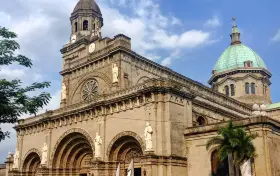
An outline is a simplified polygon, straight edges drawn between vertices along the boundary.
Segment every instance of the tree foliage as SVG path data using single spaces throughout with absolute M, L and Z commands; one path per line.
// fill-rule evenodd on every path
M 231 120 L 225 127 L 219 129 L 218 132 L 218 136 L 212 138 L 207 141 L 206 148 L 208 150 L 213 147 L 218 151 L 218 158 L 220 162 L 227 158 L 230 155 L 234 156 L 232 161 L 231 161 L 230 165 L 234 166 L 239 167 L 243 162 L 256 157 L 256 150 L 254 145 L 253 144 L 253 139 L 254 139 L 258 136 L 255 132 L 255 134 L 247 134 L 242 128 L 235 125 L 234 125 Z
M 28 96 L 29 93 L 37 90 L 46 88 L 50 86 L 49 82 L 38 83 L 36 82 L 29 86 L 23 87 L 21 80 L 8 80 L 3 77 L 0 81 L 0 124 L 9 123 L 16 123 L 21 114 L 27 113 L 36 115 L 39 109 L 48 103 L 51 97 L 49 93 L 43 92 L 36 96 Z M 28 58 L 22 55 L 15 55 L 16 50 L 20 49 L 20 45 L 14 40 L 18 37 L 16 34 L 3 27 L 0 27 L 0 72 L 1 70 L 1 66 L 7 66 L 15 63 L 25 67 L 32 68 L 32 61 Z M 0 127 L 0 141 L 5 139 L 5 137 L 9 137 L 9 132 L 4 132 Z

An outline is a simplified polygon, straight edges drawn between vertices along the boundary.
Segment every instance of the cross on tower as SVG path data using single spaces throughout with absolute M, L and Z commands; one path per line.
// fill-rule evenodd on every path
M 236 17 L 234 17 L 232 18 L 233 24 L 233 26 L 236 26 Z

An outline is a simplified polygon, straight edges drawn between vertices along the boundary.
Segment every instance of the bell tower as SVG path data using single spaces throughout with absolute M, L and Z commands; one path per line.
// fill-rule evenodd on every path
M 103 25 L 103 20 L 101 11 L 99 7 L 96 3 L 95 0 L 79 0 L 72 13 L 70 19 L 72 28 L 71 31 L 71 36 L 70 43 L 72 44 L 82 38 L 92 39 L 95 38 L 101 38 L 101 29 Z
M 101 36 L 101 29 L 103 26 L 103 20 L 101 11 L 95 0 L 79 0 L 72 13 L 70 18 L 71 24 L 71 40 L 60 50 L 62 55 L 62 70 L 60 73 L 62 77 L 61 100 L 61 107 L 63 107 L 77 103 L 84 102 L 95 101 L 98 96 L 104 94 L 108 94 L 113 90 L 117 90 L 129 84 L 129 78 L 125 72 L 125 70 L 121 70 L 122 66 L 121 60 L 123 56 L 123 52 L 120 48 L 130 51 L 131 49 L 131 45 L 130 38 L 121 34 L 114 36 L 114 38 L 104 37 Z

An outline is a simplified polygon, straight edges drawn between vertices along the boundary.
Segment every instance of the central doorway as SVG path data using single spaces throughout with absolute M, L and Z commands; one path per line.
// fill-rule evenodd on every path
M 80 174 L 80 176 L 87 176 L 87 174 Z
M 134 176 L 141 176 L 141 168 L 134 168 Z

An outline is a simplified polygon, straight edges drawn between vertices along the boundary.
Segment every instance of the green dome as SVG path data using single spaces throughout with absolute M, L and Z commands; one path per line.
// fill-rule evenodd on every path
M 230 46 L 222 53 L 222 54 L 218 60 L 214 68 L 215 72 L 217 73 L 233 69 L 240 68 L 244 68 L 244 62 L 249 61 L 253 62 L 252 63 L 252 67 L 255 68 L 267 68 L 264 62 L 258 54 L 248 47 L 242 44 L 235 44 Z

